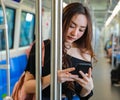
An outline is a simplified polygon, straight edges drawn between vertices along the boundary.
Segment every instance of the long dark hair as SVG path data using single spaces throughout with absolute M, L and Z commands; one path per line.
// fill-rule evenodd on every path
M 79 3 L 75 2 L 77 3 L 72 3 L 66 6 L 63 10 L 63 21 L 62 25 L 63 45 L 63 69 L 68 68 L 70 66 L 70 62 L 68 58 L 66 57 L 67 53 L 67 47 L 65 45 L 65 38 L 64 38 L 67 32 L 70 25 L 71 20 L 73 17 L 74 16 L 77 14 L 82 14 L 86 16 L 87 20 L 87 26 L 85 32 L 81 38 L 75 41 L 75 42 L 77 46 L 78 47 L 79 47 L 81 55 L 84 57 L 83 54 L 87 52 L 91 57 L 92 58 L 96 57 L 94 55 L 94 53 L 91 45 L 92 37 L 92 23 L 91 16 L 87 7 L 86 8 L 83 4 Z M 72 90 L 74 89 L 73 86 L 73 82 L 65 82 L 68 84 L 68 88 L 71 88 Z

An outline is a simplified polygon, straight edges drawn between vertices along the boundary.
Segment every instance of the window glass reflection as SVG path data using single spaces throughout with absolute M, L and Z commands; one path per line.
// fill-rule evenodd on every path
M 34 14 L 28 13 L 23 11 L 21 14 L 21 22 L 20 35 L 20 47 L 25 46 L 26 46 L 32 43 L 34 39 L 34 32 L 35 18 Z
M 7 23 L 8 25 L 8 41 L 10 50 L 12 48 L 13 48 L 14 34 L 14 28 L 15 14 L 15 9 L 10 8 L 6 8 Z M 5 50 L 6 48 L 5 36 L 4 29 L 1 29 L 0 27 L 0 50 Z M 0 25 L 3 25 L 4 21 L 3 12 L 2 8 L 0 6 Z

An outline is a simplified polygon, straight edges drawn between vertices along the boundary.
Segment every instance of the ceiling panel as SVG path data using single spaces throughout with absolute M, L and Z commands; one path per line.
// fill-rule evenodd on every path
M 111 14 L 115 6 L 118 2 L 120 0 L 62 0 L 67 3 L 76 2 L 82 2 L 84 4 L 88 5 L 89 9 L 90 7 L 91 12 L 94 17 L 94 19 L 96 22 L 98 26 L 100 26 L 101 29 L 101 26 L 104 26 L 104 24 L 107 19 Z M 51 0 L 42 0 L 43 6 L 48 10 L 52 9 L 51 8 Z M 25 4 L 30 4 L 30 2 L 32 6 L 34 2 L 35 5 L 35 0 L 24 0 L 22 1 L 27 3 Z

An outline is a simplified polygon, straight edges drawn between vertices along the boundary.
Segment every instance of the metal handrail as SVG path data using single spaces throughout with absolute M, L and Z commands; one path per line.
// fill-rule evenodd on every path
M 42 100 L 42 86 L 41 82 L 42 70 L 42 0 L 36 0 L 36 11 L 35 9 L 36 13 L 36 27 L 35 32 L 36 30 L 35 34 L 36 38 L 36 100 Z
M 10 95 L 10 67 L 9 56 L 10 58 L 9 53 L 9 49 L 8 36 L 8 29 L 7 20 L 5 6 L 5 2 L 4 4 L 5 1 L 4 0 L 0 0 L 1 1 L 1 5 L 3 10 L 4 21 L 3 19 L 4 22 L 3 25 L 0 25 L 0 29 L 4 29 L 5 34 L 6 48 L 6 63 L 7 69 L 6 67 L 7 71 L 7 87 L 8 85 L 7 89 L 7 93 L 9 97 Z
M 61 70 L 62 68 L 62 16 L 63 4 L 63 0 L 58 0 L 58 31 L 57 29 L 58 37 L 58 47 L 56 48 L 60 48 L 58 50 L 58 62 L 57 60 L 58 64 L 58 68 L 56 69 Z M 58 90 L 57 93 L 57 97 L 58 99 L 56 100 L 61 100 L 62 96 L 62 91 L 61 93 L 62 89 L 62 84 L 58 84 L 57 89 Z
M 57 78 L 57 71 L 58 69 L 62 69 L 62 0 L 52 0 L 52 34 L 51 49 L 51 99 L 49 100 L 61 100 L 61 84 L 58 83 Z
M 51 99 L 49 100 L 61 100 L 61 84 L 58 84 L 57 81 L 57 71 L 58 69 L 62 69 L 62 0 L 52 0 L 52 32 L 51 49 L 51 92 L 50 96 L 51 94 Z M 41 60 L 42 62 L 41 54 L 42 56 L 42 36 L 41 32 L 42 34 L 41 26 L 42 22 L 41 18 L 42 14 L 41 11 L 42 13 L 42 0 L 36 0 L 36 31 L 35 29 L 36 37 L 36 100 L 42 100 L 42 89 L 41 78 L 42 68 L 41 64 L 42 66 Z M 59 47 L 61 49 L 59 49 L 55 47 Z M 59 4 L 59 9 L 58 7 Z

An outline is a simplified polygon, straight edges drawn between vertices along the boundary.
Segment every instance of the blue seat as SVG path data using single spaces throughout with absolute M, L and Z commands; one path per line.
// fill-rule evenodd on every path
M 12 93 L 13 88 L 15 84 L 21 75 L 24 71 L 27 63 L 27 58 L 26 54 L 24 54 L 19 56 L 11 58 L 10 59 L 10 93 Z M 7 94 L 7 70 L 5 69 L 0 69 L 0 100 L 2 100 L 2 96 L 3 94 Z M 6 64 L 6 61 L 4 60 L 2 61 L 0 61 L 0 66 L 2 64 Z
M 11 79 L 17 77 L 19 77 L 21 73 L 19 63 L 19 57 L 15 57 L 11 59 L 10 60 L 10 77 Z

